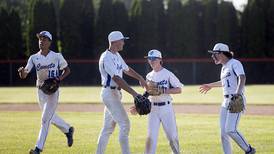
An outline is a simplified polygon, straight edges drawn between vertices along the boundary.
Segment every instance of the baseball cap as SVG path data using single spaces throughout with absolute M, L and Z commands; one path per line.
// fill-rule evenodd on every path
M 223 43 L 217 43 L 217 45 L 216 43 L 213 49 L 214 50 L 210 50 L 207 52 L 212 53 L 227 52 L 230 52 L 228 45 L 227 45 Z
M 155 49 L 153 49 L 149 51 L 147 56 L 143 57 L 146 58 L 162 58 L 162 55 L 160 51 Z
M 124 37 L 122 33 L 119 31 L 112 31 L 108 36 L 108 41 L 111 42 L 121 40 L 129 39 L 129 37 Z
M 52 41 L 52 35 L 47 31 L 41 31 L 41 32 L 36 34 L 36 35 L 38 38 L 41 37 L 45 37 L 49 38 L 50 41 Z

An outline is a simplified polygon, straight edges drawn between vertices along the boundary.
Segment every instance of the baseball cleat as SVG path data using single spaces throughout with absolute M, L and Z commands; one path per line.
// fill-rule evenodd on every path
M 41 150 L 39 148 L 35 147 L 34 151 L 33 149 L 30 149 L 29 154 L 40 154 Z
M 67 143 L 68 147 L 71 147 L 73 143 L 73 137 L 74 131 L 74 127 L 70 127 L 69 130 L 69 131 L 70 132 L 66 133 L 65 134 L 67 138 Z
M 250 146 L 249 145 L 250 150 L 247 152 L 245 153 L 248 154 L 255 154 L 256 153 L 256 149 Z

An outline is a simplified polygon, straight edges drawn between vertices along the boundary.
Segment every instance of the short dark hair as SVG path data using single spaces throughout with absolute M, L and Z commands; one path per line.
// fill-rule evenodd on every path
M 228 59 L 232 59 L 233 57 L 233 52 L 222 52 Z

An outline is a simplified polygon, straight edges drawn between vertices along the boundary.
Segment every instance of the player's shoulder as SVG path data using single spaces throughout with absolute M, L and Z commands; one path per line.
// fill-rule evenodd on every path
M 233 58 L 230 60 L 230 64 L 234 66 L 235 65 L 242 65 L 242 63 L 238 60 Z
M 105 51 L 102 53 L 101 52 L 100 59 L 104 59 L 109 57 L 109 52 L 107 50 Z
M 172 75 L 174 73 L 169 70 L 165 68 L 164 68 L 160 71 L 164 74 L 170 75 L 171 74 Z
M 148 73 L 147 72 L 146 79 L 150 79 L 153 74 L 153 70 L 151 71 Z
M 57 52 L 50 50 L 49 53 L 50 54 L 54 56 L 62 56 L 62 53 L 58 52 Z

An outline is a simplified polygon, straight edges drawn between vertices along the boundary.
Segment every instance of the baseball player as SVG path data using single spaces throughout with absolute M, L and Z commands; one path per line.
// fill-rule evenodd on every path
M 19 75 L 21 79 L 25 79 L 34 66 L 36 71 L 37 77 L 36 85 L 38 88 L 38 99 L 39 105 L 42 111 L 41 126 L 37 142 L 35 148 L 29 151 L 30 154 L 39 154 L 43 150 L 50 126 L 51 123 L 55 125 L 58 128 L 66 135 L 67 139 L 67 143 L 70 148 L 73 143 L 73 138 L 74 128 L 68 124 L 55 113 L 57 107 L 59 95 L 59 91 L 58 90 L 54 93 L 50 95 L 45 94 L 41 89 L 39 89 L 44 81 L 49 78 L 55 78 L 60 81 L 61 81 L 69 75 L 70 71 L 68 64 L 61 54 L 53 52 L 49 49 L 51 44 L 52 39 L 52 35 L 47 31 L 43 31 L 39 33 L 38 32 L 37 36 L 39 40 L 39 51 L 35 54 L 31 55 L 28 60 L 26 67 L 21 67 L 18 69 Z M 59 72 L 61 69 L 63 73 L 59 74 Z
M 121 102 L 122 94 L 120 90 L 123 89 L 129 93 L 134 97 L 139 96 L 127 83 L 123 78 L 123 73 L 124 73 L 138 80 L 141 86 L 146 86 L 146 83 L 142 76 L 137 73 L 131 68 L 128 66 L 118 52 L 123 50 L 124 42 L 125 39 L 129 39 L 128 37 L 124 37 L 120 31 L 113 31 L 108 35 L 109 47 L 106 51 L 101 54 L 99 61 L 99 68 L 101 75 L 101 82 L 102 86 L 101 95 L 102 100 L 105 106 L 104 113 L 104 124 L 98 139 L 97 154 L 102 154 L 104 153 L 110 136 L 114 130 L 116 123 L 118 123 L 120 129 L 119 134 L 119 141 L 121 146 L 121 150 L 123 154 L 129 154 L 130 152 L 128 138 L 130 127 L 130 123 L 126 112 Z
M 162 56 L 160 51 L 154 49 L 149 51 L 147 56 L 148 62 L 153 70 L 147 74 L 146 79 L 147 81 L 151 81 L 156 82 L 158 87 L 162 89 L 160 95 L 153 96 L 149 96 L 149 99 L 152 104 L 151 111 L 148 116 L 148 135 L 147 139 L 146 144 L 145 154 L 156 154 L 157 141 L 160 124 L 162 124 L 163 128 L 165 132 L 171 148 L 174 154 L 179 154 L 180 152 L 178 136 L 177 131 L 176 120 L 174 112 L 172 105 L 172 98 L 170 94 L 181 94 L 181 89 L 183 85 L 175 75 L 171 72 L 162 66 L 163 61 L 162 60 Z M 132 106 L 131 113 L 136 114 Z
M 237 129 L 242 113 L 243 112 L 236 113 L 232 113 L 228 110 L 228 106 L 231 99 L 234 95 L 242 95 L 244 102 L 244 106 L 245 104 L 244 89 L 246 78 L 244 70 L 241 62 L 233 58 L 233 53 L 229 49 L 227 45 L 222 43 L 218 43 L 214 46 L 213 50 L 209 51 L 212 55 L 213 61 L 214 59 L 215 64 L 221 64 L 222 66 L 220 77 L 220 81 L 204 84 L 200 86 L 200 92 L 206 94 L 211 88 L 218 87 L 222 87 L 223 89 L 224 100 L 223 100 L 220 113 L 220 118 L 221 138 L 223 150 L 224 154 L 231 154 L 232 150 L 230 140 L 231 137 L 235 141 L 246 154 L 253 154 L 257 152 L 246 140 L 241 133 Z

